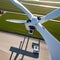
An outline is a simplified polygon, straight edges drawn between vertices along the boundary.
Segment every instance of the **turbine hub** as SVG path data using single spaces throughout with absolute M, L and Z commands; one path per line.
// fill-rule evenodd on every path
M 33 17 L 35 18 L 31 18 L 33 19 L 31 20 L 33 25 L 37 25 L 39 21 L 38 21 L 37 17 Z

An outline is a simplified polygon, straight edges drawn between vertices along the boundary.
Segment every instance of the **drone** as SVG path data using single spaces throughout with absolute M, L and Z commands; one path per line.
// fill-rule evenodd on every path
M 7 20 L 5 21 L 16 23 L 20 23 L 25 24 L 26 28 L 29 32 L 31 34 L 33 34 L 35 28 L 40 34 L 41 34 L 45 41 L 47 45 L 51 56 L 51 60 L 60 60 L 60 44 L 56 38 L 50 33 L 48 31 L 42 24 L 46 22 L 47 21 L 51 20 L 60 16 L 60 8 L 54 10 L 46 15 L 42 17 L 37 17 L 32 14 L 28 9 L 17 0 L 10 0 L 13 4 L 19 8 L 28 16 L 29 20 L 14 20 L 16 19 Z

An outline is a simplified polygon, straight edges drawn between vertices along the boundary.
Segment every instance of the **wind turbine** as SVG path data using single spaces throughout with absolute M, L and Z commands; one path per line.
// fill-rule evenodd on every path
M 26 8 L 17 0 L 10 0 L 13 4 L 19 8 L 28 16 L 29 20 L 28 21 L 24 20 L 5 20 L 9 22 L 20 23 L 24 23 L 28 31 L 29 30 L 30 30 L 31 27 L 29 29 L 29 26 L 32 26 L 36 28 L 34 29 L 38 29 L 36 30 L 41 34 L 45 41 L 47 45 L 51 55 L 51 60 L 60 60 L 60 44 L 57 39 L 53 36 L 52 37 L 52 33 L 51 35 L 47 30 L 42 24 L 43 23 L 49 20 L 51 20 L 58 17 L 59 15 L 60 17 L 60 8 L 57 9 L 51 12 L 45 16 L 44 16 L 39 19 L 39 16 L 38 18 L 35 16 Z

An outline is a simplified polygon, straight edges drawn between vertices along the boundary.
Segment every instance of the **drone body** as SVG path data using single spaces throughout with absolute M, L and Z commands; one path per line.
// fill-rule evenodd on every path
M 40 18 L 38 16 L 38 18 L 35 16 L 26 8 L 18 1 L 16 0 L 10 0 L 12 3 L 23 11 L 24 11 L 24 13 L 28 16 L 29 20 L 28 21 L 24 20 L 5 20 L 9 22 L 20 23 L 24 23 L 26 27 L 27 30 L 31 32 L 32 31 L 33 33 L 35 28 L 40 34 L 41 34 L 45 41 L 49 49 L 51 56 L 51 60 L 60 60 L 60 44 L 57 39 L 48 32 L 44 26 L 42 26 L 42 23 L 47 22 L 45 21 L 51 20 L 59 16 L 60 16 L 60 8 L 57 9 L 48 14 L 47 15 Z

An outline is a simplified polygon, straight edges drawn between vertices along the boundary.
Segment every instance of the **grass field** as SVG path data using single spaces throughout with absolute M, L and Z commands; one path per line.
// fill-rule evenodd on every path
M 41 14 L 41 15 L 44 15 L 52 11 L 52 10 L 54 10 L 55 8 L 53 9 L 53 8 L 39 7 L 39 6 L 30 6 L 30 5 L 26 5 L 24 4 L 24 6 L 26 6 L 32 13 L 34 13 L 34 14 Z M 16 7 L 17 7 L 10 3 L 9 0 L 0 0 L 0 8 L 1 10 L 7 10 L 8 11 L 22 12 L 23 13 L 20 9 Z M 32 2 L 32 3 L 37 3 L 37 2 Z M 60 20 L 60 18 L 57 18 L 56 20 L 59 19 Z M 38 2 L 41 3 L 41 2 Z M 26 1 L 27 2 L 27 1 Z M 31 1 L 30 1 L 31 2 Z
M 0 9 L 5 10 L 11 11 L 22 12 L 19 8 L 15 7 L 14 5 L 9 2 L 9 0 L 4 0 L 6 1 L 0 0 Z M 53 9 L 41 7 L 36 6 L 24 5 L 25 6 L 33 13 L 40 14 L 46 14 L 53 10 L 55 9 Z
M 50 3 L 44 2 L 40 2 L 36 1 L 38 2 L 34 1 L 22 1 L 25 2 L 35 4 L 46 5 L 54 6 L 59 7 L 60 7 L 60 4 L 58 3 L 54 4 L 56 3 Z
M 25 25 L 21 24 L 12 23 L 6 22 L 6 19 L 19 19 L 28 20 L 27 16 L 23 15 L 15 14 L 9 13 L 4 14 L 1 18 L 0 16 L 0 30 L 9 31 L 7 32 L 12 32 L 20 34 L 23 34 L 35 37 L 40 38 L 42 39 L 41 35 L 35 30 L 35 33 L 33 35 L 29 35 L 27 29 L 26 31 Z M 58 27 L 60 27 L 60 23 L 52 22 L 47 22 L 43 24 L 55 37 L 59 40 L 60 40 L 60 31 L 59 33 L 60 28 Z
M 4 14 L 4 15 L 0 17 L 0 30 L 9 31 L 7 32 L 12 32 L 20 34 L 23 34 L 35 37 L 40 38 L 42 39 L 41 35 L 35 30 L 35 31 L 34 35 L 29 35 L 25 27 L 25 25 L 13 23 L 9 23 L 4 20 L 9 19 L 23 19 L 24 21 L 24 19 L 28 20 L 28 17 L 24 15 L 15 14 L 9 13 L 8 13 Z M 59 33 L 60 29 L 60 23 L 52 22 L 47 22 L 43 24 L 59 41 L 60 39 L 60 31 Z M 53 10 L 55 9 L 41 7 L 33 6 L 25 5 L 32 13 L 36 14 L 40 14 L 44 15 L 48 13 Z M 14 6 L 8 1 L 10 0 L 0 0 L 0 9 L 11 11 L 14 11 L 23 13 L 21 10 Z M 56 18 L 56 19 L 60 20 L 60 17 Z
M 21 24 L 12 23 L 8 22 L 6 22 L 6 19 L 19 19 L 28 20 L 28 18 L 24 15 L 15 14 L 9 13 L 4 14 L 1 18 L 0 16 L 0 30 L 5 31 L 12 32 L 20 34 L 23 34 L 31 36 L 33 35 L 29 35 L 27 29 L 26 31 L 25 25 Z M 35 32 L 33 36 L 34 37 L 41 38 L 40 34 L 35 30 Z

